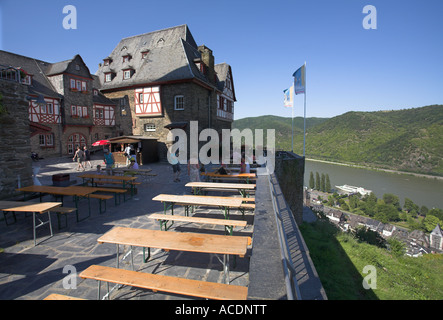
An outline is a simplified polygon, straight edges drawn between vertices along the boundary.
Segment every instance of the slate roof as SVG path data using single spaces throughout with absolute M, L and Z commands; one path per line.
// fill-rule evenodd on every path
M 0 65 L 10 66 L 16 68 L 20 68 L 24 71 L 32 76 L 32 82 L 30 86 L 28 86 L 29 94 L 41 94 L 47 97 L 58 98 L 62 98 L 62 96 L 56 92 L 52 85 L 47 78 L 46 75 L 52 64 L 47 62 L 24 56 L 0 50 Z
M 195 65 L 194 60 L 201 59 L 201 54 L 198 50 L 198 47 L 187 25 L 183 25 L 147 33 L 122 39 L 115 48 L 109 55 L 104 57 L 104 60 L 111 58 L 112 62 L 106 67 L 103 63 L 95 73 L 100 78 L 101 90 L 113 89 L 151 83 L 161 83 L 171 81 L 194 79 L 200 80 L 209 86 L 214 87 Z M 128 69 L 129 67 L 135 71 L 130 79 L 123 79 L 123 70 Z M 111 72 L 116 74 L 111 82 L 104 82 L 104 74 Z M 123 62 L 123 56 L 130 54 L 131 58 L 128 62 Z M 149 51 L 146 58 L 142 60 L 142 52 Z M 222 90 L 223 83 L 218 82 L 217 89 Z

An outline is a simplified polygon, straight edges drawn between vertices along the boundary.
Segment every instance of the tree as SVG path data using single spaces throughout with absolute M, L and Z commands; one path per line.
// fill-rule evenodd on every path
M 325 189 L 326 187 L 326 192 L 330 193 L 331 191 L 331 186 L 330 179 L 328 174 L 326 174 L 326 184 Z
M 358 205 L 359 199 L 357 195 L 351 195 L 349 198 L 349 207 L 352 209 L 354 209 L 358 207 Z
M 313 172 L 311 171 L 310 173 L 309 186 L 310 189 L 314 189 L 315 187 L 315 182 Z
M 394 206 L 399 212 L 401 209 L 400 202 L 398 196 L 388 193 L 387 193 L 383 195 L 383 201 L 387 204 L 389 205 L 390 204 Z
M 404 243 L 398 240 L 393 238 L 389 238 L 387 241 L 389 246 L 389 248 L 393 255 L 397 257 L 403 256 L 406 250 L 406 247 Z
M 409 198 L 405 198 L 405 202 L 403 208 L 406 211 L 413 217 L 416 217 L 418 213 L 419 209 L 418 205 L 417 205 L 410 199 Z
M 442 209 L 434 208 L 433 208 L 428 211 L 427 216 L 432 215 L 436 217 L 440 220 L 443 220 L 443 211 Z
M 429 211 L 427 207 L 423 205 L 420 209 L 420 215 L 422 216 L 426 216 L 428 212 Z
M 316 172 L 316 176 L 315 187 L 316 190 L 320 190 L 320 176 L 318 172 Z
M 326 182 L 325 178 L 325 174 L 323 172 L 321 175 L 321 183 L 320 188 L 321 186 L 321 191 L 324 192 L 326 191 L 325 182 Z
M 441 222 L 436 216 L 431 215 L 427 215 L 425 219 L 424 217 L 423 223 L 424 227 L 425 227 L 426 231 L 431 232 L 435 228 L 438 223 L 442 224 L 442 220 Z

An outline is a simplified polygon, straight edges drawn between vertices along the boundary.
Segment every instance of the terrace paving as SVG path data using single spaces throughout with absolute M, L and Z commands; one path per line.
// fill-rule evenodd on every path
M 116 252 L 115 245 L 97 243 L 97 238 L 115 226 L 120 226 L 136 228 L 159 229 L 159 223 L 147 217 L 153 213 L 163 213 L 163 203 L 150 200 L 159 193 L 180 194 L 190 194 L 190 189 L 184 186 L 189 180 L 185 166 L 182 166 L 181 182 L 173 182 L 172 167 L 167 163 L 152 163 L 141 168 L 150 168 L 156 176 L 138 186 L 135 197 L 116 206 L 113 200 L 107 200 L 107 211 L 99 215 L 98 199 L 91 199 L 91 217 L 78 223 L 74 214 L 68 214 L 68 227 L 58 230 L 56 214 L 51 215 L 54 234 L 52 238 L 43 241 L 49 233 L 49 227 L 45 226 L 37 230 L 37 240 L 42 242 L 34 247 L 32 233 L 32 218 L 17 213 L 17 222 L 7 226 L 5 221 L 0 221 L 0 247 L 3 251 L 0 255 L 0 300 L 40 300 L 52 293 L 58 293 L 86 299 L 97 299 L 97 283 L 93 280 L 83 280 L 77 276 L 72 280 L 72 266 L 78 274 L 92 264 L 115 266 Z M 135 270 L 153 273 L 222 283 L 223 275 L 222 265 L 215 255 L 172 251 L 152 250 L 150 259 L 146 264 L 142 260 L 142 248 L 135 248 L 134 261 Z M 82 179 L 75 177 L 81 173 L 75 170 L 77 164 L 69 158 L 54 158 L 32 163 L 41 167 L 37 178 L 44 185 L 52 185 L 52 174 L 69 173 L 71 181 L 80 184 Z M 161 293 L 129 287 L 124 287 L 111 293 L 111 299 L 149 300 L 196 299 L 188 297 Z M 231 264 L 230 272 L 231 284 L 249 286 L 249 271 L 250 249 L 244 258 L 237 258 L 236 268 Z M 224 234 L 223 226 L 206 226 L 176 222 L 169 232 L 201 232 L 219 234 Z M 254 216 L 251 211 L 246 212 L 247 227 L 234 231 L 234 235 L 243 235 L 252 237 Z M 196 210 L 195 215 L 214 218 L 224 218 L 220 209 L 200 207 Z M 79 212 L 87 213 L 87 200 L 81 200 L 79 204 Z M 86 171 L 95 171 L 96 164 L 103 164 L 98 154 L 92 161 L 93 168 Z M 131 269 L 130 257 L 120 263 L 120 268 Z M 71 197 L 65 197 L 64 206 L 75 207 Z M 241 219 L 241 212 L 231 211 L 231 219 Z M 185 208 L 177 207 L 174 214 L 183 214 Z M 42 201 L 54 201 L 53 196 L 45 196 Z M 102 293 L 106 290 L 102 284 Z M 8 223 L 12 220 L 8 215 Z M 124 250 L 121 245 L 120 254 Z

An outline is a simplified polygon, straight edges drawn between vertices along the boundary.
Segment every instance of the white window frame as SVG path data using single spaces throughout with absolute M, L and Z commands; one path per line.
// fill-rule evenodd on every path
M 184 95 L 177 95 L 175 96 L 174 97 L 174 110 L 184 110 Z
M 156 131 L 156 127 L 154 123 L 148 123 L 144 124 L 144 131 L 147 132 L 154 132 Z
M 106 73 L 105 76 L 105 82 L 111 82 L 112 81 L 112 77 L 111 73 Z
M 131 77 L 131 70 L 124 70 L 123 73 L 123 78 L 124 80 L 132 78 Z

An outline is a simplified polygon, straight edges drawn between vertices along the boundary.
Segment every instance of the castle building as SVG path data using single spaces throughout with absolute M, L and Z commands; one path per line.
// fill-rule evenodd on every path
M 213 52 L 204 45 L 197 45 L 187 25 L 174 27 L 122 39 L 111 53 L 103 58 L 96 75 L 100 82 L 100 90 L 109 99 L 129 102 L 131 125 L 132 134 L 157 139 L 160 159 L 166 156 L 165 142 L 170 129 L 181 128 L 189 133 L 189 121 L 198 121 L 198 132 L 207 128 L 215 129 L 221 135 L 221 129 L 231 129 L 234 111 L 235 93 L 231 67 L 227 63 L 215 64 Z

